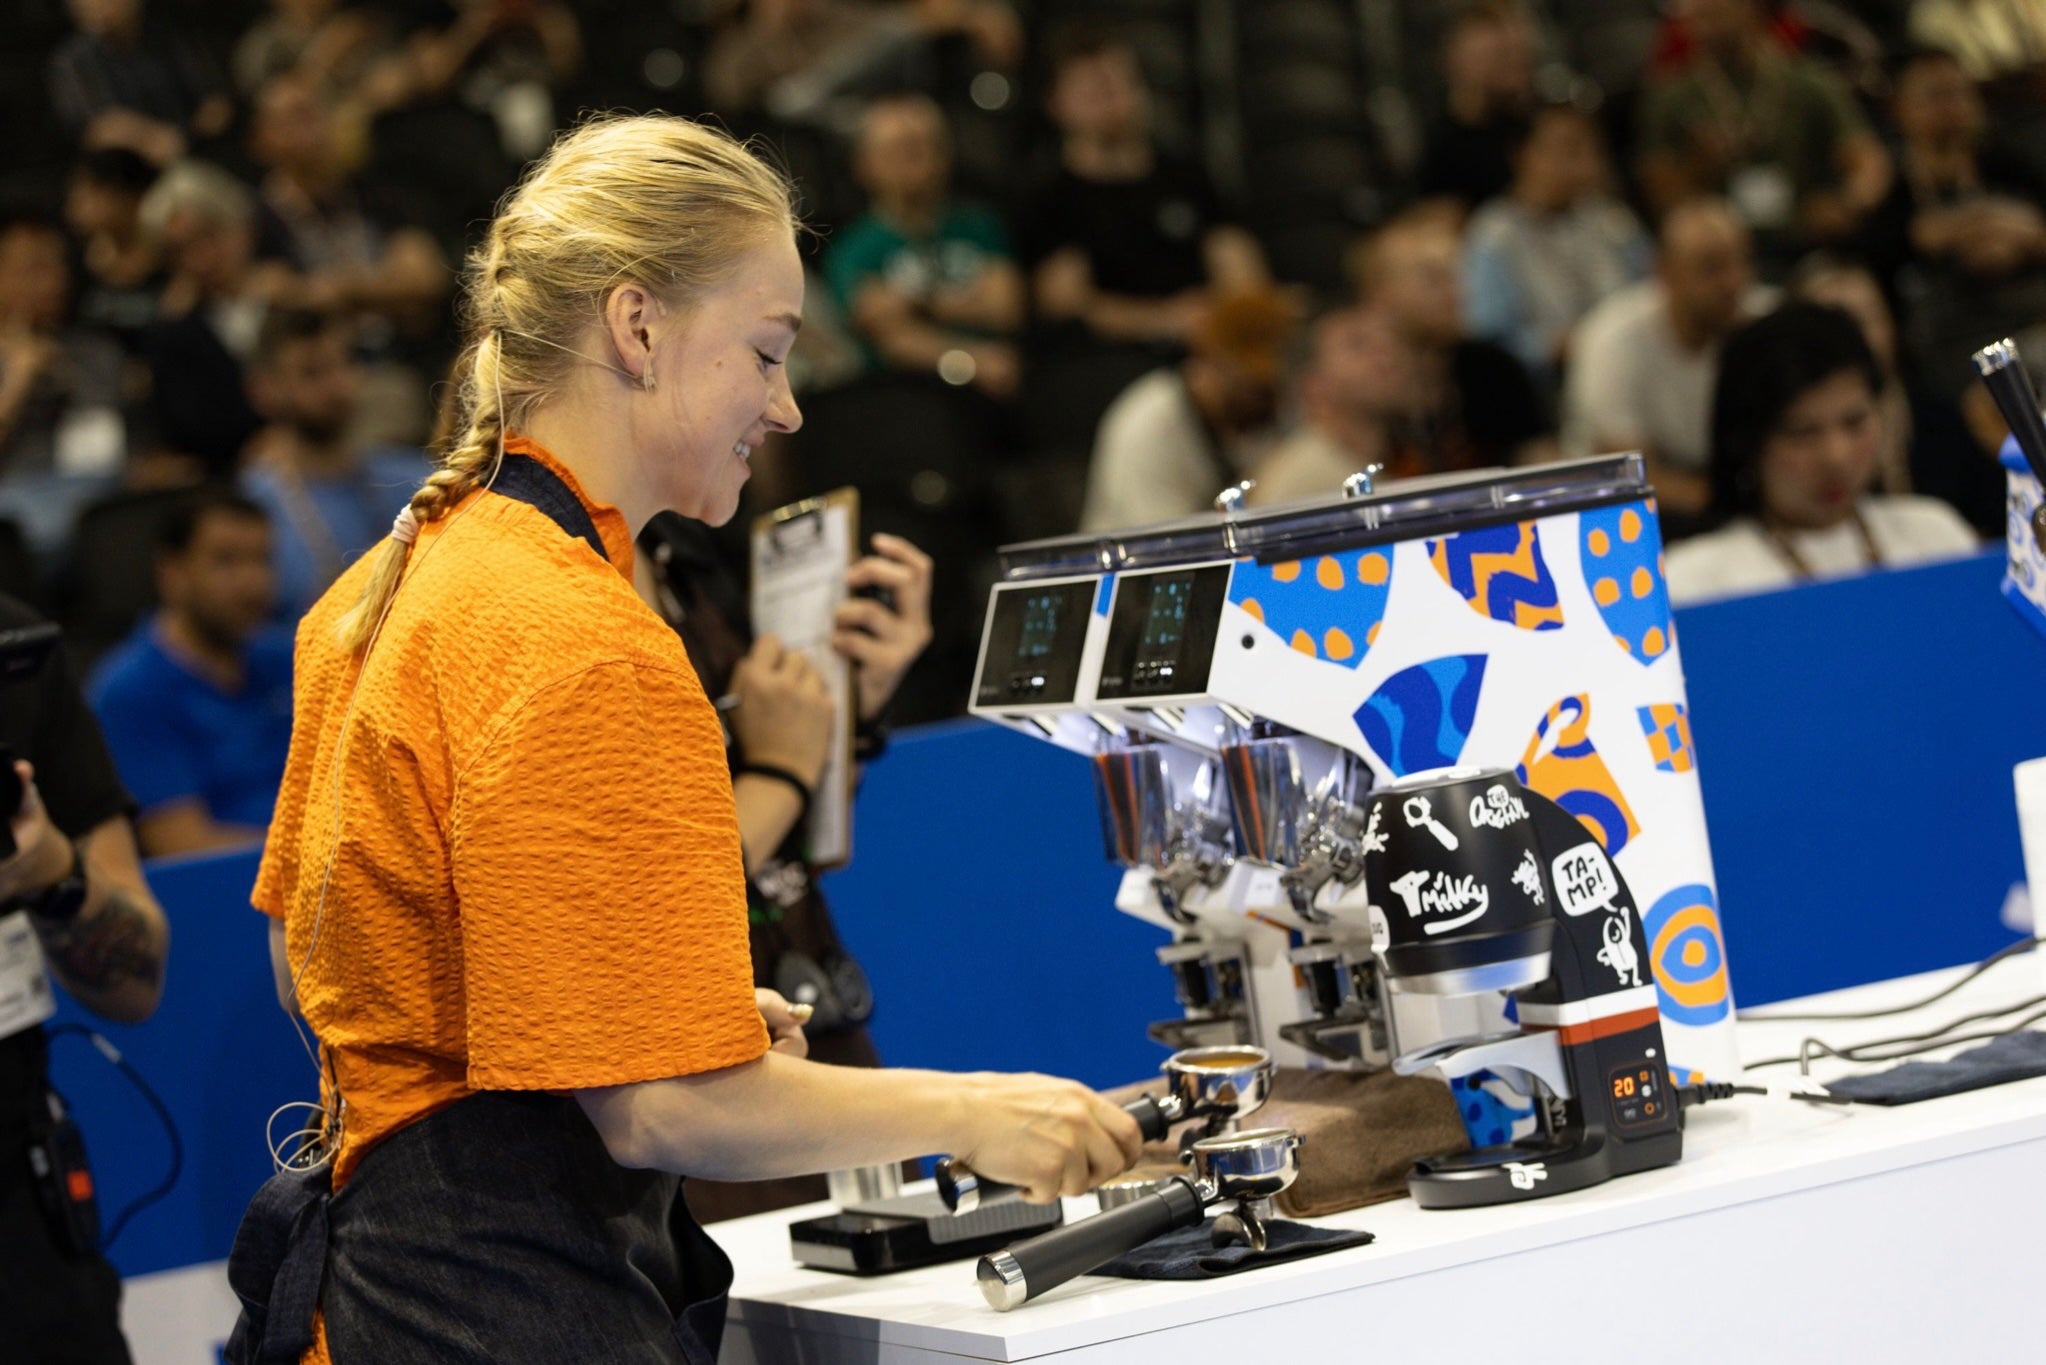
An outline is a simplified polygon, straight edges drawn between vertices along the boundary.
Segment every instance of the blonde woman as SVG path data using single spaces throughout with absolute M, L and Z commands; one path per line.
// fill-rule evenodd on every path
M 596 121 L 562 138 L 514 191 L 470 264 L 459 436 L 383 545 L 338 581 L 300 626 L 293 752 L 254 897 L 270 916 L 279 987 L 317 1034 L 325 1081 L 323 1125 L 308 1157 L 264 1186 L 243 1225 L 230 1271 L 245 1308 L 229 1358 L 405 1362 L 708 1361 L 716 1356 L 731 1268 L 677 1199 L 678 1175 L 758 1180 L 952 1150 L 1041 1200 L 1077 1192 L 1127 1167 L 1140 1141 L 1127 1115 L 1077 1084 L 1041 1077 L 844 1069 L 807 1062 L 799 1012 L 752 985 L 739 837 L 718 723 L 676 636 L 632 591 L 633 535 L 663 508 L 714 524 L 732 516 L 758 444 L 801 423 L 784 371 L 804 300 L 788 186 L 738 143 L 679 118 Z

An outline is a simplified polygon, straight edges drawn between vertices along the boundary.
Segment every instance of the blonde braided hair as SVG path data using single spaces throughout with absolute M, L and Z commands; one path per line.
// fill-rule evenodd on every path
M 749 250 L 797 226 L 791 186 L 783 175 L 726 133 L 676 116 L 649 115 L 592 119 L 559 139 L 514 188 L 466 265 L 461 308 L 465 334 L 473 338 L 456 366 L 454 431 L 437 469 L 409 499 L 409 514 L 420 525 L 440 519 L 493 476 L 506 435 L 521 428 L 536 407 L 563 387 L 581 356 L 575 343 L 600 321 L 610 290 L 625 282 L 641 282 L 671 308 L 685 308 L 699 293 L 729 279 Z M 397 589 L 410 551 L 410 541 L 393 537 L 381 545 L 361 596 L 338 625 L 343 646 L 355 653 L 367 649 Z

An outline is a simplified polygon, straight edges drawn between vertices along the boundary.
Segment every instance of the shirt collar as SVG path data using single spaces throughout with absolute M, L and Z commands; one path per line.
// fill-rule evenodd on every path
M 506 455 L 522 455 L 536 460 L 564 483 L 590 517 L 606 550 L 610 563 L 630 581 L 634 576 L 635 552 L 633 540 L 623 514 L 615 507 L 593 500 L 567 465 L 537 442 L 522 433 L 506 437 L 503 448 Z

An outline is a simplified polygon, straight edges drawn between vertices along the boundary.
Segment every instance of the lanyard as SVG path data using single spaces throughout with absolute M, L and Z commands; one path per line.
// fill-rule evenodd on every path
M 1811 580 L 1817 576 L 1808 562 L 1784 532 L 1765 521 L 1762 528 L 1778 554 L 1791 568 L 1794 579 Z M 1858 533 L 1868 568 L 1882 567 L 1884 560 L 1858 507 L 1850 511 L 1850 518 Z

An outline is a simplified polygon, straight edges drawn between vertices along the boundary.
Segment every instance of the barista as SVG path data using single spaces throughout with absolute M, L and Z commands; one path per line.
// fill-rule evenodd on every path
M 53 1217 L 31 1172 L 28 1148 L 48 1122 L 47 1043 L 36 1009 L 21 1011 L 21 1001 L 48 994 L 16 974 L 29 968 L 10 932 L 25 918 L 57 980 L 88 1010 L 122 1023 L 138 1023 L 154 1012 L 160 995 L 168 940 L 167 924 L 142 875 L 127 792 L 121 786 L 99 730 L 64 657 L 58 652 L 36 677 L 0 681 L 0 742 L 11 748 L 23 786 L 21 805 L 10 814 L 15 853 L 0 863 L 0 1268 L 0 1337 L 8 1361 L 125 1365 L 130 1357 L 119 1327 L 119 1277 L 95 1246 L 81 1245 L 63 1217 Z M 0 632 L 39 625 L 34 612 L 10 598 L 0 597 Z
M 272 927 L 280 981 L 322 1043 L 327 1117 L 313 1161 L 266 1184 L 244 1222 L 231 1277 L 245 1305 L 229 1359 L 253 1359 L 261 1344 L 343 1363 L 713 1359 L 731 1267 L 678 1200 L 678 1175 L 752 1181 L 950 1151 L 1041 1200 L 1082 1190 L 1126 1168 L 1141 1147 L 1133 1119 L 1077 1084 L 1043 1077 L 862 1069 L 809 1063 L 797 1011 L 752 983 L 738 822 L 716 717 L 676 636 L 632 591 L 633 532 L 667 509 L 715 526 L 732 516 L 754 447 L 801 422 L 784 373 L 804 290 L 787 183 L 733 140 L 683 119 L 655 116 L 596 120 L 567 135 L 527 174 L 470 264 L 459 435 L 380 549 L 340 578 L 300 626 L 293 751 L 255 894 Z
M 881 1062 L 864 1025 L 874 1005 L 865 972 L 842 944 L 807 857 L 804 817 L 825 767 L 834 730 L 832 695 L 805 656 L 750 633 L 743 578 L 708 527 L 666 511 L 651 520 L 639 539 L 642 593 L 677 631 L 706 690 L 720 701 L 747 881 L 751 957 L 756 985 L 815 1008 L 805 1028 L 811 1059 L 839 1065 L 878 1066 Z M 848 570 L 847 586 L 857 594 L 839 606 L 833 647 L 854 666 L 854 759 L 863 765 L 886 750 L 886 710 L 909 669 L 930 641 L 931 560 L 906 539 L 877 534 L 872 551 Z M 829 1194 L 823 1177 L 815 1175 L 745 1184 L 692 1180 L 686 1195 L 698 1220 L 710 1222 L 822 1200 Z

